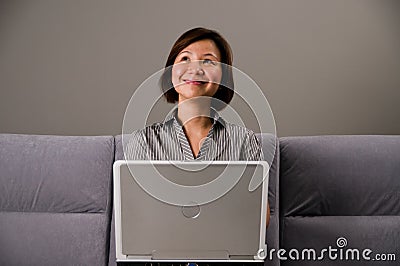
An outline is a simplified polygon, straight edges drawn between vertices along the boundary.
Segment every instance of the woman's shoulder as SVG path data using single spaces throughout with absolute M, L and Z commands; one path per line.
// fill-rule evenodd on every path
M 255 135 L 254 131 L 244 126 L 232 123 L 226 122 L 224 122 L 224 126 L 227 127 L 225 128 L 231 132 L 239 134 L 243 136 L 255 136 Z
M 143 145 L 147 143 L 147 141 L 157 138 L 157 136 L 160 136 L 162 130 L 165 126 L 164 123 L 159 123 L 159 122 L 144 127 L 144 128 L 134 130 L 129 134 L 127 135 L 127 139 L 126 143 L 130 145 L 137 144 L 139 143 Z
M 150 125 L 146 126 L 143 128 L 135 130 L 132 133 L 132 135 L 145 135 L 158 133 L 162 130 L 166 128 L 168 128 L 167 127 L 166 123 L 157 122 Z

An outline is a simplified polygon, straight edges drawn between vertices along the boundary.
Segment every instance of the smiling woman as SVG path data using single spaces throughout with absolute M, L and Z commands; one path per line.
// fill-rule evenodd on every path
M 174 86 L 180 83 L 175 79 L 173 73 L 175 69 L 176 76 L 180 74 L 178 70 L 184 68 L 185 64 L 192 62 L 198 60 L 197 70 L 210 72 L 210 69 L 218 70 L 219 76 L 215 78 L 214 83 L 219 85 L 219 88 L 212 97 L 219 100 L 214 102 L 216 110 L 220 110 L 231 101 L 234 94 L 234 85 L 231 67 L 233 62 L 231 48 L 227 41 L 218 33 L 212 30 L 201 28 L 195 28 L 186 32 L 180 36 L 173 46 L 167 60 L 164 73 L 161 79 L 161 87 L 164 92 L 164 95 L 169 103 L 176 103 L 179 99 L 179 93 Z M 174 79 L 176 83 L 173 83 Z
M 219 116 L 218 111 L 223 109 L 231 100 L 234 94 L 234 85 L 232 71 L 232 56 L 231 49 L 228 43 L 218 32 L 203 28 L 194 28 L 181 35 L 173 46 L 167 60 L 164 71 L 160 79 L 160 85 L 168 103 L 178 103 L 177 108 L 161 123 L 154 124 L 133 133 L 126 150 L 126 159 L 137 160 L 206 160 L 211 161 L 215 160 L 236 161 L 240 160 L 255 161 L 264 159 L 259 141 L 252 130 L 227 122 Z
M 229 104 L 234 94 L 234 84 L 232 70 L 232 55 L 230 46 L 222 36 L 215 31 L 202 28 L 194 28 L 181 35 L 173 46 L 166 63 L 165 68 L 160 78 L 160 85 L 164 96 L 169 103 L 178 103 L 173 111 L 167 116 L 163 122 L 153 124 L 142 129 L 136 130 L 132 133 L 125 150 L 125 157 L 129 160 L 153 160 L 176 161 L 192 160 L 199 161 L 256 161 L 263 160 L 263 154 L 260 143 L 254 132 L 244 127 L 226 121 L 217 113 Z M 269 205 L 268 205 L 266 224 L 269 224 Z

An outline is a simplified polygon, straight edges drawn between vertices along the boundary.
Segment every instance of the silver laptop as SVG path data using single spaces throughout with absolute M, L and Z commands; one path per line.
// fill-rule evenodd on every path
M 265 241 L 269 166 L 267 162 L 223 161 L 206 162 L 174 161 L 120 161 L 114 162 L 114 197 L 116 240 L 116 262 L 263 262 L 267 252 Z

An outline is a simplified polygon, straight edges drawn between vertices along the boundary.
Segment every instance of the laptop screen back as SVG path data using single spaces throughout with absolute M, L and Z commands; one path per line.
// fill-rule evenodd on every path
M 197 199 L 185 206 L 167 203 L 146 192 L 132 175 L 143 173 L 150 175 L 159 174 L 173 183 L 185 186 L 201 186 L 217 178 L 228 167 L 225 163 L 212 164 L 199 171 L 187 171 L 175 165 L 165 163 L 132 162 L 121 164 L 119 168 L 119 178 L 116 178 L 116 209 L 118 209 L 116 220 L 118 224 L 116 235 L 121 254 L 120 258 L 130 258 L 134 260 L 188 260 L 192 259 L 219 260 L 253 260 L 263 245 L 265 238 L 265 220 L 266 210 L 267 180 L 263 184 L 253 191 L 249 191 L 249 184 L 252 177 L 256 175 L 262 178 L 266 166 L 258 163 L 245 165 L 241 163 L 235 164 L 229 161 L 230 173 L 237 173 L 242 175 L 228 192 L 209 202 L 196 204 Z M 136 170 L 130 171 L 128 164 Z M 153 171 L 155 166 L 158 171 Z

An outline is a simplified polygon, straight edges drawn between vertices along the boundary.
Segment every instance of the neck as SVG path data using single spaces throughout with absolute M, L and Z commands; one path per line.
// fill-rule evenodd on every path
M 212 123 L 210 117 L 210 103 L 209 99 L 190 99 L 179 103 L 177 116 L 179 120 L 185 129 L 192 128 L 198 129 L 202 129 L 211 127 Z

